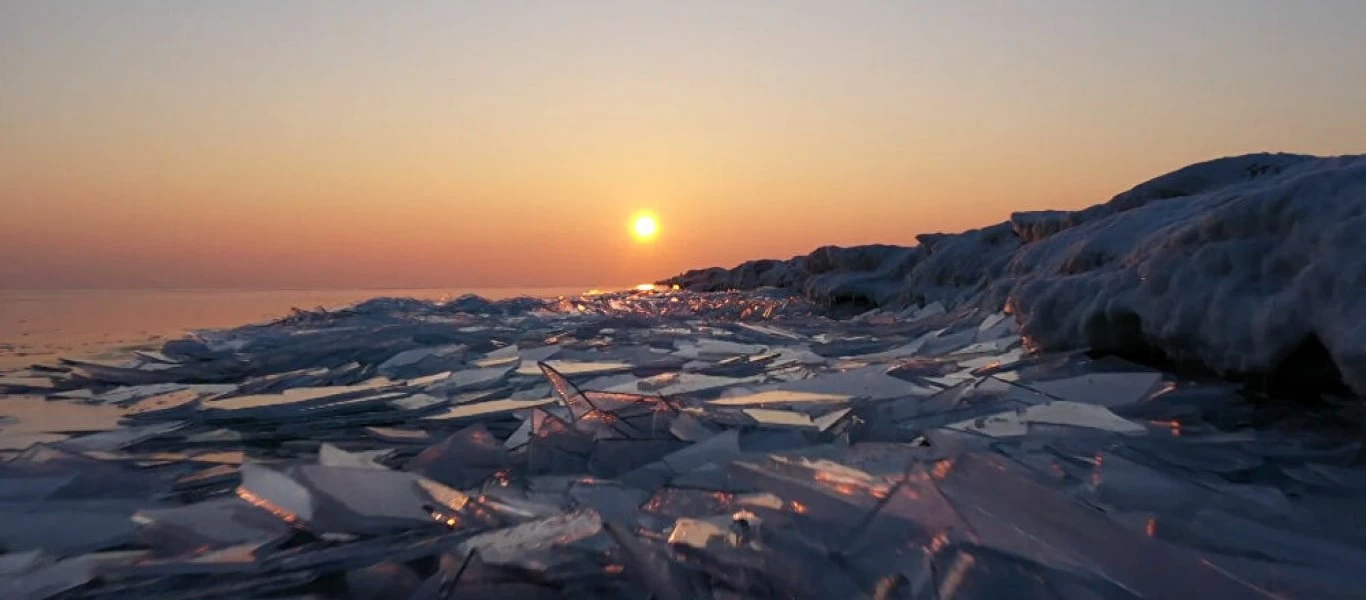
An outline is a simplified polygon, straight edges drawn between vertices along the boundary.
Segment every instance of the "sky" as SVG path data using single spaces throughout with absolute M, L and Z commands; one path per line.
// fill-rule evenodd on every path
M 690 269 L 765 257 L 787 258 L 827 244 L 914 243 L 915 234 L 986 226 L 1020 210 L 1081 208 L 1188 163 L 1260 150 L 1336 154 L 1366 152 L 1366 3 L 1359 0 L 1198 0 L 599 1 L 91 0 L 0 0 L 0 288 L 412 287 L 600 285 L 650 281 Z M 646 245 L 629 236 L 631 216 L 642 209 L 658 215 L 659 236 Z

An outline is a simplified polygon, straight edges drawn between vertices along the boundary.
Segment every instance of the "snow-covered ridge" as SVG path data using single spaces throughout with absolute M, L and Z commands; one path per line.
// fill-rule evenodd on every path
M 693 270 L 662 282 L 700 291 L 778 287 L 795 290 L 828 305 L 900 308 L 939 302 L 951 309 L 1010 310 L 1028 337 L 1042 349 L 1159 350 L 1172 359 L 1197 362 L 1225 373 L 1284 372 L 1288 364 L 1332 373 L 1329 360 L 1352 390 L 1366 395 L 1366 270 L 1366 155 L 1327 158 L 1293 154 L 1253 154 L 1198 163 L 1140 184 L 1105 203 L 1076 211 L 1015 212 L 1007 222 L 956 234 L 921 234 L 916 246 L 825 247 L 785 261 L 757 260 L 728 269 Z

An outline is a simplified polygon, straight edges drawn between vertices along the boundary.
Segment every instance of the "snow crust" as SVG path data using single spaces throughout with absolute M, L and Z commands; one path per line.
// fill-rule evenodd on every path
M 1325 352 L 1345 383 L 1358 394 L 1366 394 L 1366 255 L 1366 155 L 1327 157 L 1287 154 L 1252 154 L 1198 163 L 1143 183 L 1103 203 L 1078 211 L 1015 212 L 1007 222 L 956 234 L 920 234 L 915 246 L 824 247 L 794 259 L 750 261 L 734 268 L 691 271 L 665 281 L 698 291 L 776 287 L 797 291 L 826 306 L 901 309 L 939 303 L 950 310 L 1010 311 L 1032 343 L 1043 350 L 1091 349 L 1121 351 L 1153 347 L 1172 359 L 1199 363 L 1221 372 L 1245 374 L 1273 372 L 1309 350 Z

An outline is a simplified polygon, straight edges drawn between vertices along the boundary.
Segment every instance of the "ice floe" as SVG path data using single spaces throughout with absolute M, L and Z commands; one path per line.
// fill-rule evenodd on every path
M 176 340 L 122 362 L 75 361 L 9 376 L 0 405 L 0 442 L 13 435 L 0 472 L 0 598 L 368 597 L 945 598 L 1350 598 L 1359 595 L 1366 523 L 1357 513 L 1366 491 L 1361 442 L 1329 412 L 1286 420 L 1281 406 L 1256 404 L 1229 387 L 1083 354 L 1038 354 L 1023 346 L 1003 315 L 931 303 L 917 310 L 835 321 L 792 294 L 661 291 L 495 302 L 464 298 L 446 304 L 385 300 Z M 50 411 L 100 411 L 105 420 L 59 420 L 33 411 L 35 404 Z

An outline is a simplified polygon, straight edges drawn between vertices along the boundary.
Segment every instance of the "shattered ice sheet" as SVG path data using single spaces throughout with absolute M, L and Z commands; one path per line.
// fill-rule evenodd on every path
M 631 368 L 630 363 L 620 362 L 582 362 L 560 361 L 547 361 L 546 364 L 567 375 L 578 375 L 625 371 Z M 535 375 L 541 373 L 535 361 L 523 360 L 516 372 L 519 375 Z
M 0 598 L 392 597 L 929 598 L 1354 598 L 1365 585 L 1366 521 L 1358 513 L 1366 488 L 1360 441 L 1302 415 L 1295 427 L 1278 426 L 1276 406 L 1251 403 L 1227 386 L 1187 382 L 1177 375 L 1074 355 L 1032 356 L 1006 314 L 966 314 L 943 304 L 832 321 L 802 298 L 774 291 L 706 294 L 670 291 L 492 302 L 471 296 L 440 303 L 381 298 L 336 311 L 300 312 L 274 322 L 199 334 L 115 361 L 74 361 L 2 376 L 0 402 L 0 494 Z
M 710 401 L 710 404 L 718 406 L 733 406 L 756 405 L 790 403 L 842 403 L 851 400 L 852 396 L 808 392 L 781 390 L 768 390 L 760 392 L 725 397 Z
M 1040 424 L 1059 425 L 1135 435 L 1144 434 L 1147 430 L 1142 426 L 1119 417 L 1104 407 L 1067 401 L 1053 401 L 1016 411 L 1001 413 L 947 425 L 948 428 L 978 433 L 994 437 L 1022 436 L 1029 433 L 1029 424 Z

